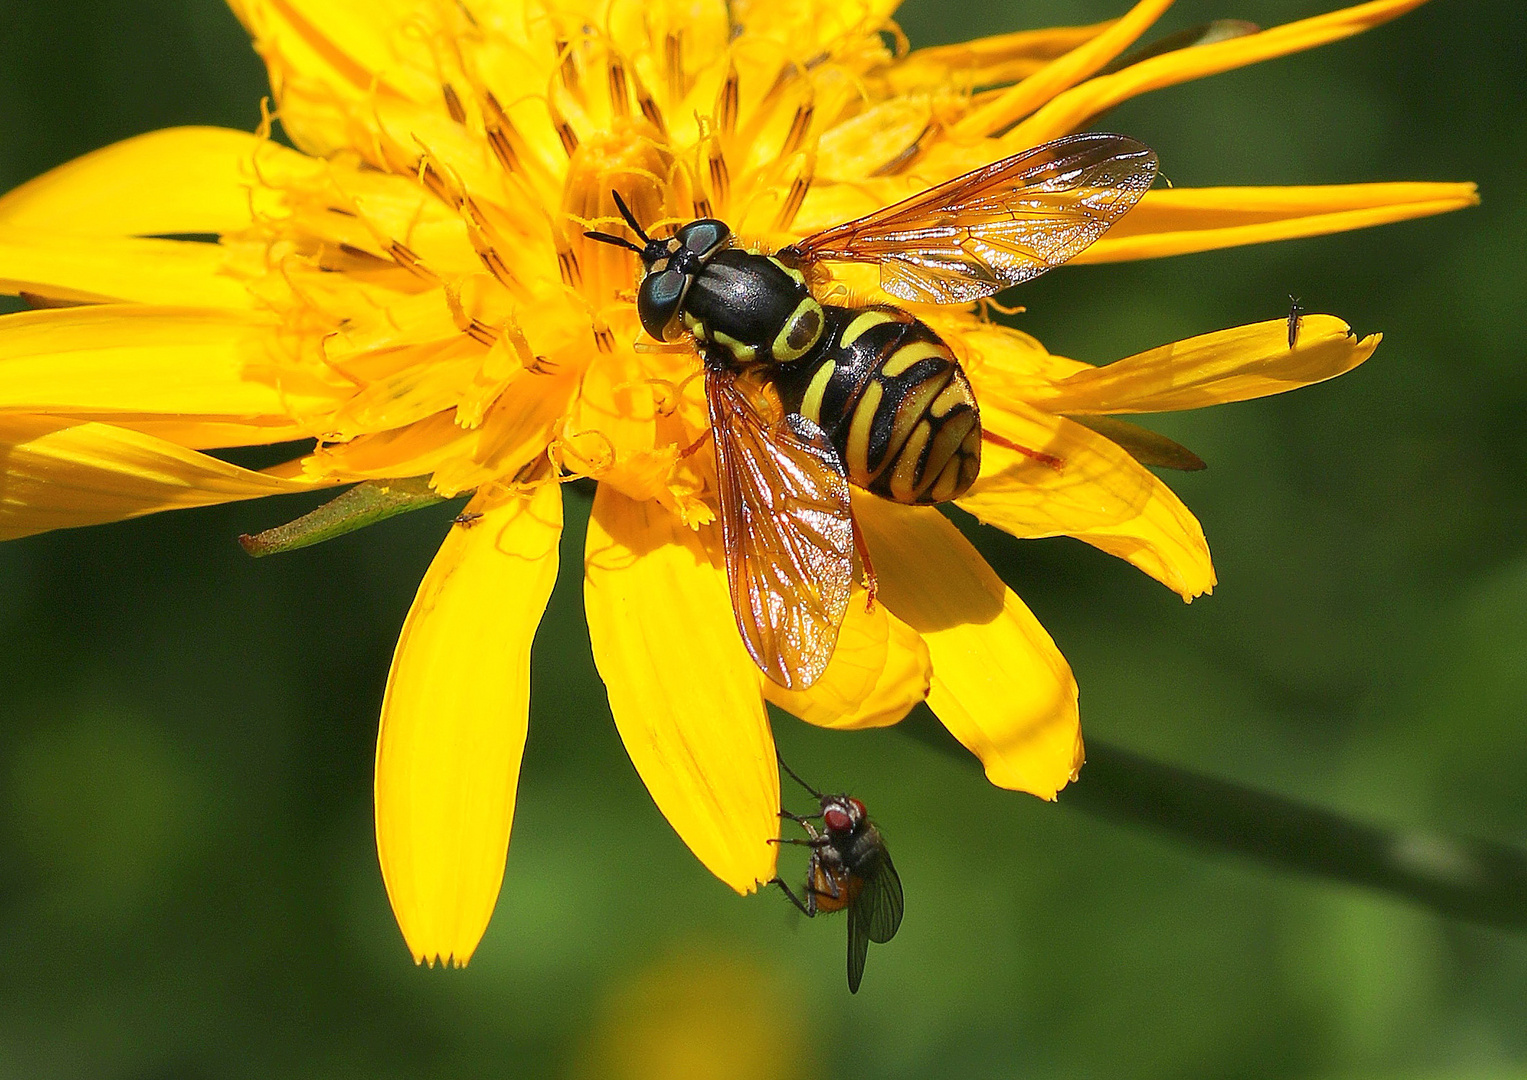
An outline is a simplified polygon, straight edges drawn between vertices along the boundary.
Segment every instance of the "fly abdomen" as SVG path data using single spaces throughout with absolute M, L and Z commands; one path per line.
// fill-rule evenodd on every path
M 908 313 L 893 307 L 855 308 L 825 306 L 826 329 L 818 348 L 800 361 L 780 367 L 775 378 L 785 406 L 818 424 L 839 453 L 853 484 L 896 502 L 929 505 L 956 498 L 970 487 L 980 470 L 980 417 L 969 382 L 946 344 L 925 324 Z

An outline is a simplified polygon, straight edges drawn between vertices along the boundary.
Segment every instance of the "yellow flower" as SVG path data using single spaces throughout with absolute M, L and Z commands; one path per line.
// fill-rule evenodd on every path
M 500 887 L 527 719 L 530 644 L 556 574 L 563 478 L 598 481 L 586 543 L 585 604 L 594 653 L 622 739 L 655 801 L 700 861 L 740 893 L 773 876 L 779 790 L 766 699 L 813 723 L 845 729 L 894 723 L 924 698 L 997 784 L 1051 799 L 1082 763 L 1074 678 L 1048 634 L 947 519 L 935 511 L 856 496 L 854 508 L 880 575 L 881 605 L 853 604 L 831 666 L 810 689 L 787 693 L 760 677 L 734 626 L 712 504 L 709 453 L 681 456 L 707 429 L 695 350 L 645 345 L 632 303 L 637 263 L 628 252 L 585 240 L 584 229 L 620 229 L 611 193 L 619 189 L 650 229 L 716 214 L 749 243 L 775 248 L 1064 133 L 1141 92 L 1338 40 L 1406 12 L 1422 0 L 1381 0 L 1260 32 L 1234 23 L 1155 55 L 1125 55 L 1171 0 L 1143 0 L 1117 21 L 907 51 L 880 0 L 232 0 L 266 62 L 290 150 L 259 134 L 187 127 L 136 137 L 59 168 L 0 199 L 0 285 L 39 309 L 0 318 L 0 536 L 12 537 L 166 510 L 362 481 L 425 477 L 441 495 L 472 492 L 471 519 L 450 530 L 408 614 L 389 677 L 376 760 L 377 833 L 384 880 L 415 958 L 465 963 L 482 935 Z M 1094 369 L 969 310 L 919 308 L 968 370 L 988 430 L 1063 459 L 1060 470 L 992 445 L 964 508 L 1018 537 L 1071 535 L 1128 560 L 1189 600 L 1215 584 L 1200 526 L 1168 488 L 1122 448 L 1146 437 L 1109 415 L 1181 409 L 1266 395 L 1335 376 L 1364 361 L 1377 345 L 1329 315 L 1308 315 L 1292 348 L 1283 319 L 1204 335 Z M 1154 190 L 1079 262 L 1143 258 L 1336 231 L 1456 209 L 1477 201 L 1471 184 Z M 304 439 L 317 444 L 279 468 L 249 472 L 202 451 Z M 842 273 L 858 298 L 876 298 L 874 278 Z

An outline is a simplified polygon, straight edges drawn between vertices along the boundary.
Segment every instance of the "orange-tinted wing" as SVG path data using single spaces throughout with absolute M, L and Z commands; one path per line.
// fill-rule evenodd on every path
M 707 369 L 706 392 L 717 459 L 717 478 L 725 559 L 735 617 L 747 650 L 767 677 L 789 689 L 801 689 L 815 682 L 829 662 L 848 603 L 853 575 L 853 528 L 848 484 L 839 457 L 817 425 L 796 415 L 771 420 L 763 417 L 729 371 Z
M 880 264 L 882 289 L 905 301 L 932 303 L 966 303 L 1030 279 L 1073 258 L 1100 237 L 1153 183 L 1157 169 L 1156 155 L 1144 145 L 1125 136 L 1093 133 L 1064 137 L 963 175 L 877 212 L 810 236 L 789 249 L 808 261 L 825 258 Z

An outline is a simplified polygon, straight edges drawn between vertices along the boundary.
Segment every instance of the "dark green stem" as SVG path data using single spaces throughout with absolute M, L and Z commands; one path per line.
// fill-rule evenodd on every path
M 1268 865 L 1300 871 L 1385 892 L 1449 916 L 1513 930 L 1527 929 L 1527 853 L 1513 847 L 1425 830 L 1392 829 L 1352 820 L 1332 811 L 1153 760 L 1115 746 L 1089 741 L 1086 765 L 1079 779 L 1063 791 L 1059 804 L 1125 824 L 1147 826 L 1189 843 L 1245 856 Z M 914 721 L 905 728 L 922 741 L 974 760 L 942 731 Z

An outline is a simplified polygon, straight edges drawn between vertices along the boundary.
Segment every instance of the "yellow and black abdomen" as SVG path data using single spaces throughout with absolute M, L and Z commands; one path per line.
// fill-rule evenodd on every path
M 886 498 L 906 504 L 935 504 L 959 497 L 973 484 L 979 472 L 981 432 L 978 408 L 969 383 L 948 346 L 923 322 L 895 307 L 851 308 L 824 306 L 825 328 L 817 347 L 799 361 L 779 366 L 773 374 L 785 407 L 819 424 L 841 457 L 851 483 Z

